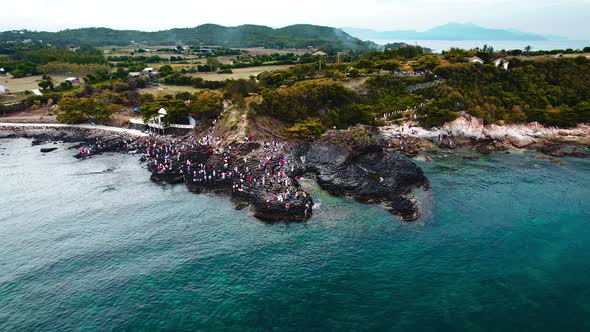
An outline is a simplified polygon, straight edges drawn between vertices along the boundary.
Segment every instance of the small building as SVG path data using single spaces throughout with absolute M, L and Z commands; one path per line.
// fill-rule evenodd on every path
M 188 115 L 187 118 L 189 125 L 193 126 L 193 127 L 197 125 L 197 123 L 196 119 L 195 119 L 190 115 Z
M 9 91 L 8 87 L 4 85 L 0 85 L 0 94 L 5 94 L 9 92 Z
M 79 84 L 80 82 L 79 78 L 75 77 L 69 77 L 65 79 L 65 81 L 70 83 L 73 84 Z
M 501 65 L 506 71 L 508 69 L 509 63 L 506 59 L 502 58 L 499 58 L 495 60 L 494 59 L 493 64 L 497 67 Z
M 483 64 L 486 62 L 480 58 L 476 56 L 472 57 L 469 60 L 470 63 L 478 63 Z
M 148 68 L 143 69 L 141 73 L 142 76 L 150 76 L 155 75 L 159 72 L 157 70 L 151 67 L 146 67 Z
M 312 54 L 314 56 L 327 56 L 328 54 L 322 51 L 318 51 Z
M 42 91 L 41 93 L 40 89 L 35 89 L 31 90 L 32 93 L 37 96 L 42 96 Z

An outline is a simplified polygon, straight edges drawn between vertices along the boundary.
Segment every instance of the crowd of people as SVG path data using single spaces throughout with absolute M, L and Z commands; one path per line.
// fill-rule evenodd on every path
M 200 191 L 223 191 L 244 194 L 256 202 L 262 202 L 268 208 L 279 207 L 289 210 L 296 206 L 302 207 L 305 219 L 310 215 L 313 202 L 310 196 L 301 186 L 299 177 L 294 175 L 296 166 L 291 156 L 289 144 L 276 141 L 253 143 L 253 136 L 247 136 L 243 146 L 235 146 L 224 141 L 224 139 L 215 135 L 219 120 L 213 120 L 211 127 L 206 131 L 205 135 L 199 138 L 191 136 L 180 139 L 169 139 L 151 135 L 137 139 L 136 149 L 142 152 L 142 159 L 148 163 L 148 168 L 160 174 L 172 173 L 181 175 L 187 185 Z
M 175 138 L 151 134 L 147 136 L 103 141 L 99 138 L 79 148 L 78 158 L 84 158 L 107 151 L 124 151 L 141 154 L 141 160 L 147 163 L 148 169 L 165 182 L 169 179 L 174 179 L 174 183 L 184 181 L 191 191 L 202 192 L 221 192 L 248 198 L 250 202 L 274 211 L 278 208 L 284 212 L 301 213 L 305 219 L 310 216 L 313 203 L 311 196 L 301 187 L 300 179 L 296 174 L 296 166 L 287 143 L 275 141 L 265 142 L 255 142 L 251 135 L 246 135 L 241 143 L 234 145 L 217 135 L 219 120 L 227 108 L 226 104 L 223 112 L 200 137 L 190 136 Z

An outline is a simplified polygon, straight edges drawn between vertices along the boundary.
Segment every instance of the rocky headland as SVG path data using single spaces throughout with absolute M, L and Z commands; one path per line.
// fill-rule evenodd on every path
M 399 125 L 393 124 L 381 127 L 362 126 L 346 130 L 330 131 L 317 141 L 228 142 L 211 134 L 199 139 L 191 135 L 179 138 L 167 136 L 147 136 L 140 132 L 116 128 L 113 132 L 86 128 L 66 128 L 0 127 L 0 138 L 30 138 L 33 145 L 49 142 L 77 143 L 71 147 L 78 150 L 76 158 L 83 159 L 107 152 L 137 154 L 151 174 L 150 180 L 159 184 L 185 184 L 190 191 L 196 193 L 210 193 L 228 196 L 238 209 L 249 209 L 257 219 L 268 221 L 305 221 L 313 215 L 313 197 L 299 183 L 302 176 L 314 178 L 322 189 L 336 196 L 346 196 L 366 204 L 381 204 L 389 211 L 407 221 L 417 220 L 421 214 L 419 201 L 415 196 L 416 190 L 428 190 L 428 181 L 420 168 L 406 157 L 414 157 L 423 151 L 416 159 L 431 161 L 428 151 L 439 150 L 450 150 L 462 147 L 473 149 L 473 153 L 463 157 L 464 161 L 479 159 L 478 155 L 523 148 L 538 151 L 532 158 L 545 159 L 561 165 L 562 156 L 585 157 L 590 153 L 590 126 L 584 125 L 569 129 L 544 127 L 535 123 L 524 125 L 486 125 L 479 119 L 464 114 L 439 128 L 425 129 L 410 121 Z
M 257 219 L 270 222 L 281 221 L 304 221 L 312 216 L 314 203 L 311 195 L 300 183 L 301 176 L 311 176 L 316 179 L 320 187 L 334 195 L 351 197 L 360 202 L 371 204 L 381 203 L 386 209 L 407 221 L 416 220 L 420 215 L 419 206 L 411 193 L 416 188 L 428 189 L 428 182 L 421 169 L 411 161 L 395 152 L 384 150 L 382 145 L 365 144 L 347 148 L 328 141 L 306 142 L 246 142 L 222 144 L 210 138 L 200 140 L 190 136 L 179 138 L 155 136 L 140 137 L 118 133 L 108 133 L 90 129 L 40 128 L 0 128 L 0 138 L 30 138 L 34 146 L 48 142 L 76 143 L 70 148 L 78 151 L 74 156 L 80 159 L 90 158 L 95 155 L 109 152 L 137 154 L 151 173 L 150 180 L 159 184 L 177 184 L 184 183 L 191 192 L 227 195 L 238 209 L 249 209 Z

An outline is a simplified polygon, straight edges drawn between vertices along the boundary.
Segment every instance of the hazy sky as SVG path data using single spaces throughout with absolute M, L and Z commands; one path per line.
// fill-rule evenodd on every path
M 3 0 L 0 6 L 0 30 L 23 29 L 56 31 L 67 28 L 88 27 L 107 27 L 119 29 L 134 29 L 150 31 L 179 27 L 190 27 L 205 23 L 214 23 L 231 26 L 243 24 L 257 24 L 278 27 L 299 23 L 305 23 L 339 27 L 371 28 L 378 30 L 425 30 L 438 25 L 450 22 L 470 22 L 487 27 L 513 29 L 536 33 L 561 35 L 574 39 L 590 39 L 590 0 L 521 0 L 517 1 L 489 0 L 343 0 L 332 1 L 312 0 L 219 0 L 215 1 L 183 0 L 164 1 L 99 0 L 74 1 L 60 0 Z

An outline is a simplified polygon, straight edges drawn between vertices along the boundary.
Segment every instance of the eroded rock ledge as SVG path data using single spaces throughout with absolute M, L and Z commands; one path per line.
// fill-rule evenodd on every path
M 411 161 L 391 151 L 386 151 L 379 145 L 354 146 L 348 149 L 329 142 L 318 142 L 314 143 L 301 143 L 294 151 L 298 166 L 296 172 L 301 173 L 314 173 L 318 183 L 323 189 L 336 196 L 349 196 L 360 202 L 370 204 L 383 203 L 387 210 L 407 221 L 415 220 L 420 216 L 420 212 L 414 198 L 411 194 L 412 189 L 422 187 L 424 191 L 428 189 L 428 180 L 424 175 L 422 169 Z

